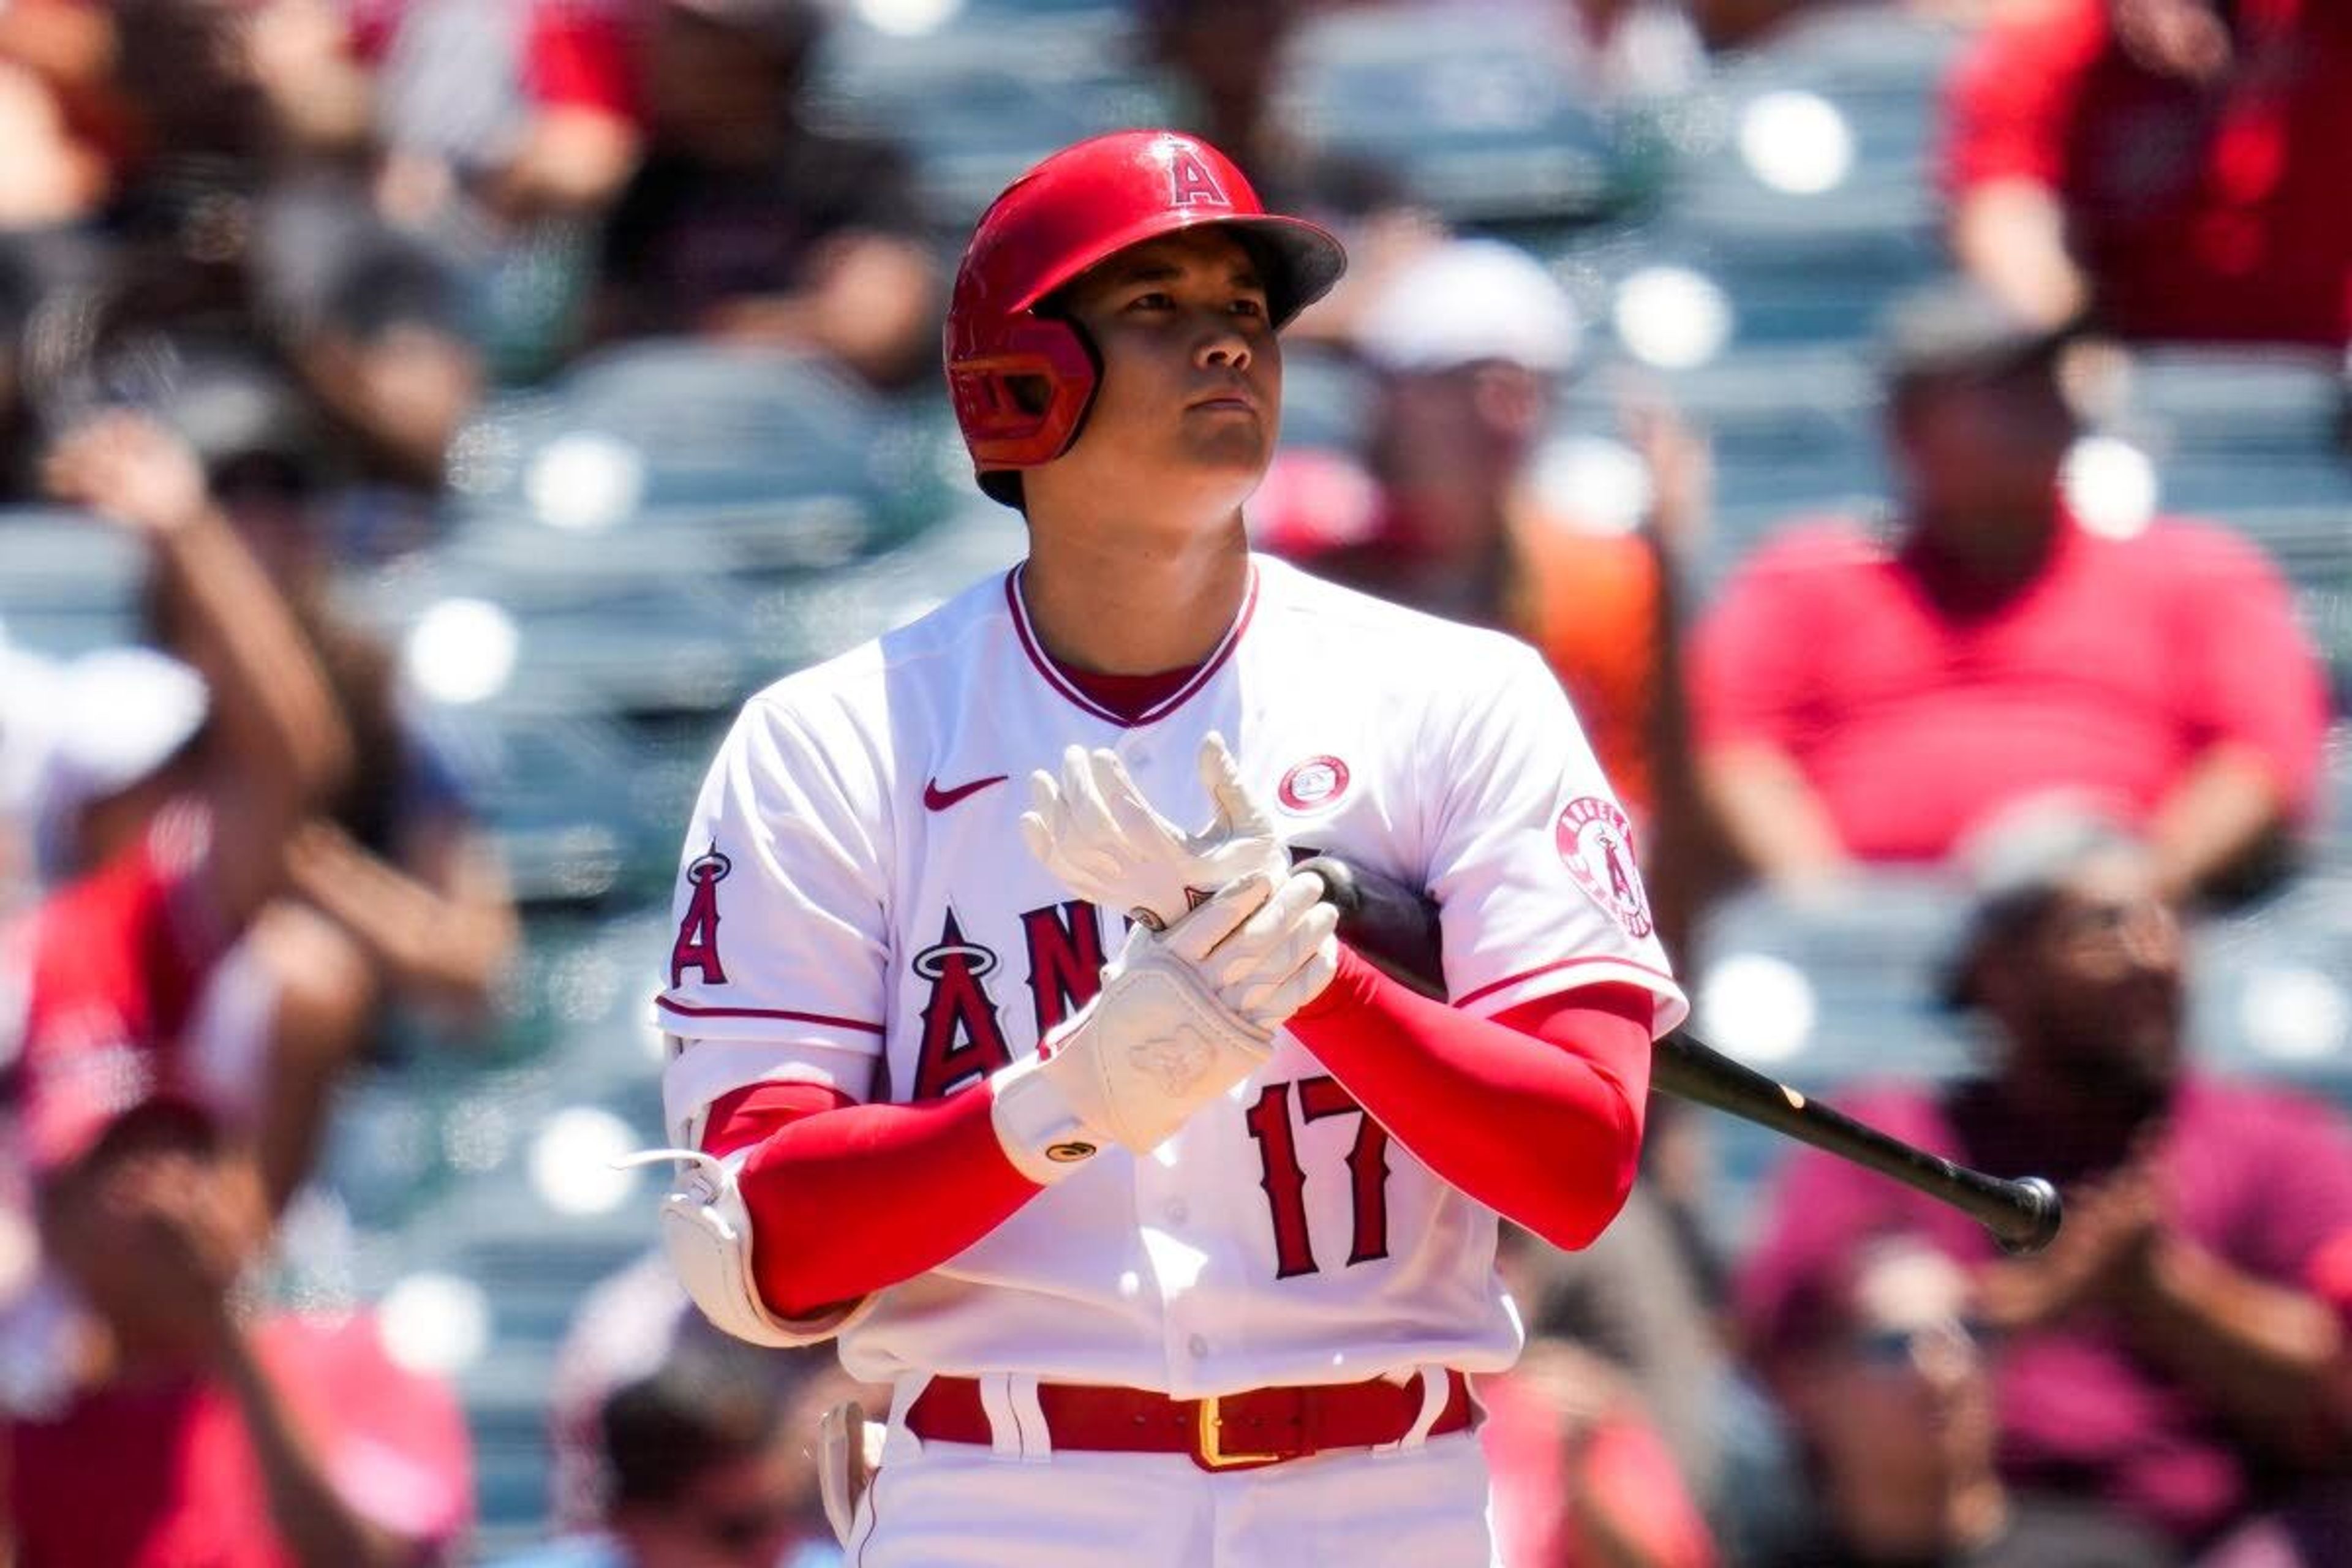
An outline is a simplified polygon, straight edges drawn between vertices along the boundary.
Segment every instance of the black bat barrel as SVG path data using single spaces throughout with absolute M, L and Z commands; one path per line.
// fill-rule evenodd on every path
M 1652 1085 L 1656 1090 L 1741 1117 L 1887 1176 L 1961 1211 L 1985 1227 L 2011 1254 L 2036 1253 L 2055 1238 L 2062 1222 L 2062 1207 L 2056 1189 L 2039 1176 L 2010 1181 L 1978 1172 L 1895 1139 L 1748 1068 L 1678 1028 L 1659 1038 L 1653 1055 Z

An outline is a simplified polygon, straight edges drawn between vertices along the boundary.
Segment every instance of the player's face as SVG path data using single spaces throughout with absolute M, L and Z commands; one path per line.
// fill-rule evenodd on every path
M 1032 508 L 1066 497 L 1080 506 L 1100 510 L 1107 498 L 1150 499 L 1188 513 L 1207 510 L 1228 515 L 1255 489 L 1270 460 L 1278 431 L 1281 365 L 1264 280 L 1250 252 L 1230 234 L 1204 228 L 1171 235 L 1120 252 L 1074 284 L 1066 310 L 1098 350 L 1103 374 L 1082 434 L 1068 454 L 1030 475 Z

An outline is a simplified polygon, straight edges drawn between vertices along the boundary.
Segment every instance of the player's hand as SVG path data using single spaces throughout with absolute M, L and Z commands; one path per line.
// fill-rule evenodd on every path
M 46 489 L 58 499 L 81 505 L 142 537 L 157 538 L 189 525 L 204 515 L 209 504 L 206 480 L 194 451 L 176 434 L 143 415 L 120 409 L 100 415 L 64 436 L 53 447 L 43 468 Z
M 1203 742 L 1199 757 L 1200 776 L 1216 809 L 1208 825 L 1189 835 L 1152 807 L 1113 752 L 1071 747 L 1065 752 L 1060 781 L 1042 770 L 1031 775 L 1033 808 L 1021 817 L 1021 831 L 1033 854 L 1070 889 L 1100 907 L 1124 910 L 1141 925 L 1164 931 L 1220 889 L 1254 873 L 1278 884 L 1286 875 L 1290 860 L 1265 809 L 1252 797 L 1223 738 L 1213 731 Z
M 1102 990 L 1076 1016 L 1047 1037 L 1037 1057 L 1000 1071 L 991 1079 L 998 1139 L 1016 1165 L 1039 1183 L 1055 1180 L 1108 1139 L 1143 1154 L 1171 1137 L 1199 1108 L 1244 1080 L 1271 1055 L 1274 1030 L 1328 985 L 1337 968 L 1336 910 L 1322 900 L 1319 879 L 1301 873 L 1278 886 L 1255 874 L 1229 885 L 1163 934 L 1137 924 L 1106 973 Z
M 1323 883 L 1312 874 L 1286 874 L 1268 897 L 1257 892 L 1266 885 L 1255 875 L 1232 886 L 1156 940 L 1142 925 L 1132 929 L 1115 967 L 1144 961 L 1139 952 L 1157 942 L 1169 955 L 1188 964 L 1213 988 L 1219 1003 L 1251 1027 L 1268 1037 L 1328 984 L 1338 967 L 1337 909 L 1323 900 Z M 1245 918 L 1234 921 L 1234 910 L 1244 911 Z

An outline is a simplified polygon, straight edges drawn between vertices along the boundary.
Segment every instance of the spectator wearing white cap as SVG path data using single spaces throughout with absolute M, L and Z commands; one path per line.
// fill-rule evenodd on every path
M 181 800 L 201 795 L 211 760 L 206 727 L 211 700 L 205 679 L 193 668 L 151 647 L 125 647 L 95 651 L 48 668 L 41 683 L 27 808 L 36 868 L 42 884 L 63 888 L 137 856 L 143 842 Z M 289 996 L 269 971 L 252 931 L 269 922 L 265 913 L 204 969 L 173 1046 L 175 1077 L 193 1100 L 226 1125 L 258 1142 L 273 1210 L 289 1196 L 315 1140 L 309 1121 L 303 1059 L 281 1046 L 280 1018 L 336 1013 L 346 1033 L 357 1028 L 357 1010 L 372 998 L 364 978 L 314 944 L 300 948 L 313 970 L 310 985 Z M 271 951 L 284 956 L 297 934 L 274 938 Z
M 1377 374 L 1368 455 L 1286 454 L 1262 489 L 1249 518 L 1259 544 L 1342 583 L 1442 616 L 1514 631 L 1541 650 L 1570 696 L 1618 795 L 1649 827 L 1647 848 L 1658 848 L 1678 835 L 1662 825 L 1691 795 L 1675 776 L 1681 706 L 1664 555 L 1703 503 L 1705 453 L 1657 405 L 1625 411 L 1637 458 L 1611 447 L 1633 479 L 1609 495 L 1558 456 L 1578 450 L 1549 439 L 1566 381 L 1579 367 L 1583 333 L 1572 300 L 1538 259 L 1498 240 L 1448 241 L 1406 264 L 1377 290 L 1358 323 L 1355 348 Z M 1666 930 L 1676 893 L 1653 872 L 1649 882 Z
M 95 651 L 47 670 L 27 717 L 35 731 L 25 805 L 32 822 L 37 869 L 43 882 L 58 883 L 100 866 L 131 845 L 162 804 L 193 786 L 196 772 L 195 743 L 210 703 L 203 677 L 181 661 L 147 647 L 128 647 Z

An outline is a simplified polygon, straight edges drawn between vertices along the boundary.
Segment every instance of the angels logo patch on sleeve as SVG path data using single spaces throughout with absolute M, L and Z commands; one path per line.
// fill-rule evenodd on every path
M 1630 821 L 1617 803 L 1603 796 L 1589 795 L 1574 798 L 1561 812 L 1555 826 L 1555 840 L 1561 859 L 1576 883 L 1636 940 L 1647 938 L 1654 930 L 1654 921 L 1640 878 Z

